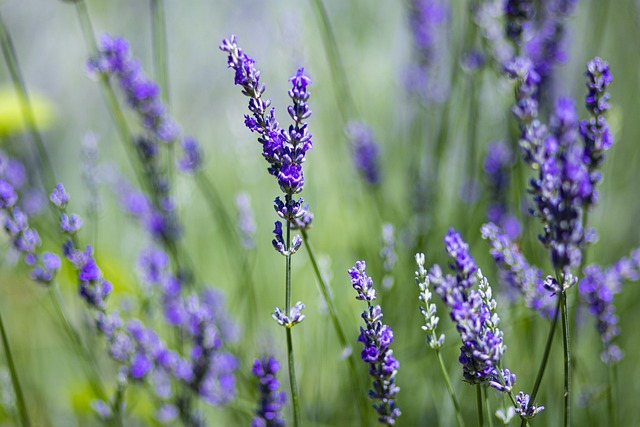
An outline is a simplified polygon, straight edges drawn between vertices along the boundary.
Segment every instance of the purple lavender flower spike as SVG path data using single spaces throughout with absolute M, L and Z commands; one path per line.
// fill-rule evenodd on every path
M 139 61 L 131 57 L 128 42 L 122 38 L 104 34 L 101 38 L 98 55 L 89 60 L 88 67 L 90 72 L 99 73 L 117 78 L 121 88 L 125 94 L 129 106 L 139 114 L 142 125 L 160 141 L 171 142 L 177 139 L 181 131 L 179 127 L 167 113 L 167 109 L 160 99 L 160 90 L 159 86 L 147 78 L 142 69 Z
M 534 15 L 534 8 L 532 0 L 507 0 L 505 3 L 505 8 L 506 26 L 505 30 L 508 37 L 517 45 L 523 44 L 523 35 L 531 24 L 531 21 Z
M 447 251 L 454 260 L 450 266 L 457 276 L 443 275 L 439 265 L 434 265 L 429 273 L 429 280 L 435 291 L 443 300 L 450 309 L 450 316 L 460 335 L 462 343 L 459 360 L 463 367 L 464 380 L 471 384 L 486 384 L 502 392 L 510 391 L 516 377 L 507 369 L 500 369 L 501 358 L 507 348 L 503 343 L 503 335 L 498 326 L 500 320 L 496 312 L 496 303 L 492 296 L 492 290 L 487 281 L 468 254 L 468 246 L 452 228 L 445 238 Z M 477 277 L 473 280 L 461 273 L 466 270 L 474 272 Z M 477 281 L 479 290 L 471 288 Z
M 349 139 L 352 151 L 353 163 L 360 174 L 368 184 L 373 185 L 378 184 L 380 180 L 379 157 L 379 148 L 374 138 L 372 129 L 364 123 L 353 121 L 347 124 L 346 133 Z
M 369 397 L 375 401 L 374 406 L 379 416 L 379 422 L 390 426 L 395 425 L 395 421 L 402 413 L 395 403 L 395 397 L 400 390 L 395 384 L 395 377 L 399 368 L 399 363 L 394 356 L 392 351 L 389 347 L 393 340 L 393 330 L 387 325 L 383 324 L 381 320 L 383 316 L 380 305 L 373 306 L 372 303 L 375 299 L 375 289 L 373 289 L 373 281 L 366 273 L 366 261 L 357 261 L 354 267 L 348 271 L 353 288 L 357 291 L 356 299 L 367 301 L 367 307 L 361 315 L 365 323 L 365 328 L 361 327 L 358 341 L 363 343 L 363 349 L 361 353 L 361 357 L 365 363 L 369 364 L 369 373 L 373 380 L 372 387 L 369 391 Z
M 0 178 L 0 209 L 9 209 L 13 207 L 17 203 L 18 197 L 13 186 L 6 181 Z
M 64 186 L 60 183 L 58 183 L 52 192 L 51 191 L 50 200 L 57 208 L 61 209 L 65 209 L 69 201 L 69 196 L 66 192 Z
M 521 391 L 516 397 L 517 406 L 515 411 L 518 415 L 524 419 L 528 419 L 532 418 L 543 410 L 544 410 L 544 406 L 529 405 L 530 399 L 530 395 L 526 394 Z
M 490 252 L 500 269 L 500 276 L 504 284 L 514 289 L 524 297 L 525 305 L 539 312 L 541 316 L 552 317 L 555 306 L 555 298 L 545 289 L 544 284 L 543 272 L 535 266 L 531 266 L 512 239 L 496 225 L 492 223 L 482 225 L 481 231 L 482 237 L 490 242 L 492 248 Z
M 255 242 L 254 237 L 256 230 L 256 226 L 249 196 L 247 193 L 242 192 L 236 195 L 235 200 L 238 212 L 237 219 L 238 227 L 241 237 L 241 242 L 246 248 L 250 249 L 255 247 Z
M 286 402 L 286 396 L 285 392 L 279 390 L 280 384 L 277 378 L 277 374 L 280 369 L 280 365 L 277 359 L 270 357 L 265 357 L 255 360 L 252 369 L 252 374 L 258 378 L 258 388 L 260 393 L 259 406 L 256 411 L 256 416 L 252 420 L 251 427 L 284 427 L 286 424 L 282 415 L 282 407 Z
M 305 317 L 301 312 L 305 307 L 302 302 L 299 301 L 291 308 L 288 316 L 278 307 L 274 308 L 274 312 L 272 315 L 273 319 L 279 324 L 287 328 L 290 328 L 303 321 Z
M 184 137 L 180 144 L 183 151 L 183 157 L 178 162 L 178 167 L 183 173 L 194 174 L 202 168 L 203 160 L 202 150 L 194 137 Z

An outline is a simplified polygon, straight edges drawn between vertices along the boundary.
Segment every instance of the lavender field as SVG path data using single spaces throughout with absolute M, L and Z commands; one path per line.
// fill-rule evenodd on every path
M 640 214 L 640 120 L 640 1 L 569 0 L 239 1 L 7 0 L 0 5 L 0 238 L 0 425 L 33 426 L 455 426 L 640 426 L 635 400 L 640 391 L 639 339 Z

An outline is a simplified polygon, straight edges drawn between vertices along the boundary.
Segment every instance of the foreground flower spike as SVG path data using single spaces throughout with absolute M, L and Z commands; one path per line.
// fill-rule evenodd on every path
M 440 319 L 436 314 L 436 305 L 432 303 L 432 294 L 429 289 L 430 283 L 428 273 L 424 267 L 425 255 L 421 253 L 415 255 L 418 268 L 415 274 L 415 280 L 420 290 L 419 299 L 424 305 L 420 307 L 420 311 L 425 319 L 425 325 L 421 328 L 427 332 L 427 344 L 433 349 L 438 349 L 442 347 L 445 337 L 443 333 L 438 337 L 435 331 Z
M 447 251 L 454 261 L 449 265 L 456 275 L 444 275 L 439 265 L 434 265 L 429 272 L 429 281 L 433 284 L 435 291 L 443 300 L 450 309 L 450 316 L 460 334 L 462 345 L 459 360 L 463 367 L 463 374 L 465 381 L 471 384 L 486 384 L 502 392 L 510 392 L 516 377 L 509 370 L 500 368 L 501 358 L 505 351 L 502 331 L 498 328 L 499 318 L 495 311 L 496 303 L 493 299 L 491 288 L 468 252 L 468 245 L 454 229 L 450 229 L 445 239 Z M 478 290 L 472 288 L 475 283 L 479 284 Z M 475 273 L 472 280 L 471 273 Z
M 536 415 L 544 410 L 544 406 L 529 405 L 530 397 L 529 395 L 524 393 L 521 391 L 516 397 L 516 401 L 517 405 L 515 411 L 518 415 L 524 419 L 531 419 Z
M 379 422 L 390 426 L 395 425 L 395 421 L 401 414 L 400 409 L 395 406 L 395 397 L 400 389 L 395 384 L 395 377 L 399 368 L 399 363 L 395 358 L 392 351 L 389 347 L 393 341 L 393 332 L 389 326 L 382 323 L 382 311 L 379 305 L 372 306 L 372 302 L 376 299 L 373 281 L 366 273 L 366 261 L 357 261 L 355 266 L 348 271 L 352 285 L 358 294 L 356 299 L 367 301 L 368 306 L 361 316 L 365 323 L 365 328 L 361 327 L 358 341 L 363 343 L 364 348 L 361 354 L 362 360 L 369 365 L 369 373 L 373 380 L 372 388 L 369 392 L 369 397 L 377 402 L 373 405 L 379 416 Z
M 259 400 L 259 406 L 256 412 L 257 416 L 252 419 L 251 427 L 284 427 L 286 424 L 282 416 L 282 407 L 286 401 L 286 396 L 285 392 L 279 390 L 280 384 L 276 377 L 280 367 L 278 360 L 272 357 L 264 357 L 255 360 L 252 369 L 252 374 L 258 378 L 258 387 L 260 395 Z

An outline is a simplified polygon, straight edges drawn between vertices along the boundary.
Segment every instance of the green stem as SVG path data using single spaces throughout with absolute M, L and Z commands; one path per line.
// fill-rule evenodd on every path
M 465 425 L 460 406 L 454 391 L 447 371 L 444 365 L 440 351 L 437 347 L 435 350 L 436 354 L 444 380 L 456 413 L 456 420 L 458 427 L 464 427 Z
M 76 353 L 80 355 L 85 372 L 89 378 L 89 382 L 96 396 L 102 399 L 106 399 L 107 394 L 105 392 L 96 362 L 87 348 L 82 342 L 80 334 L 70 321 L 65 309 L 63 300 L 56 283 L 52 283 L 50 293 L 52 304 L 57 315 L 61 319 L 68 336 L 71 341 Z
M 489 427 L 493 427 L 492 414 L 492 412 L 490 408 L 490 403 L 488 393 L 488 389 L 484 387 L 483 392 L 486 409 L 488 424 Z
M 543 356 L 534 385 L 533 389 L 530 395 L 530 404 L 534 404 L 547 364 L 549 357 L 555 331 L 557 324 L 562 300 L 559 296 L 552 322 L 547 339 Z M 520 426 L 523 427 L 527 424 L 527 420 L 523 418 Z
M 286 333 L 288 360 L 288 364 L 292 403 L 294 420 L 294 427 L 300 427 L 300 415 L 296 377 L 295 371 L 294 352 L 292 343 L 291 326 L 286 326 Z M 287 219 L 286 242 L 287 253 L 285 267 L 286 265 L 285 292 L 285 308 L 286 316 L 290 317 L 291 299 L 291 254 L 289 251 L 291 244 L 291 221 Z
M 481 384 L 477 383 L 479 384 L 476 384 L 476 398 L 478 414 L 478 423 L 479 427 L 483 427 L 484 425 L 483 406 L 482 391 Z
M 322 0 L 313 0 L 315 15 L 319 22 L 323 44 L 329 63 L 334 82 L 333 86 L 338 107 L 340 114 L 345 125 L 355 110 L 355 107 L 348 83 L 346 80 L 345 70 L 338 49 L 338 44 L 334 33 L 325 7 Z
M 57 181 L 55 175 L 48 153 L 41 135 L 37 128 L 35 117 L 30 101 L 27 90 L 19 65 L 16 52 L 10 34 L 0 14 L 0 42 L 5 60 L 10 73 L 13 85 L 17 93 L 18 100 L 24 121 L 33 141 L 43 168 L 42 184 L 45 189 L 52 188 Z
M 571 359 L 570 354 L 569 331 L 569 326 L 567 304 L 567 298 L 566 291 L 564 291 L 560 294 L 561 302 L 562 319 L 563 339 L 564 367 L 564 426 L 567 427 L 570 425 L 570 412 L 571 398 L 570 394 L 571 384 L 571 378 L 570 365 Z
M 610 427 L 617 427 L 618 423 L 614 404 L 616 395 L 617 387 L 617 375 L 616 362 L 610 364 L 608 368 L 608 381 L 607 402 L 608 418 Z
M 164 6 L 164 0 L 150 0 L 151 16 L 152 14 L 151 25 L 155 79 L 160 88 L 160 95 L 162 100 L 168 108 L 170 107 L 169 96 L 169 82 L 167 38 L 166 23 L 166 18 Z M 171 141 L 167 146 L 165 164 L 166 173 L 169 178 L 169 182 L 174 182 L 174 173 L 175 141 Z
M 15 396 L 21 423 L 24 427 L 28 427 L 31 425 L 22 389 L 14 362 L 13 356 L 1 313 L 0 314 L 0 333 L 1 333 L 4 351 L 10 373 Z
M 310 241 L 306 230 L 302 229 L 301 232 L 304 244 L 313 268 L 319 288 L 328 308 L 330 317 L 337 335 L 341 347 L 344 352 L 348 352 L 347 362 L 352 379 L 354 389 L 357 393 L 361 418 L 361 425 L 365 426 L 369 426 L 368 407 L 365 394 L 361 390 L 356 367 L 356 357 L 351 348 L 348 342 L 336 310 L 335 305 L 328 286 L 323 277 L 320 271 L 315 253 Z

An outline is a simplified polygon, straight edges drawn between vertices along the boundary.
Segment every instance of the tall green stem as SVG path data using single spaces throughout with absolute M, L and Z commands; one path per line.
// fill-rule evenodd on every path
M 436 354 L 445 383 L 456 413 L 456 420 L 458 427 L 464 427 L 465 425 L 462 415 L 460 406 L 454 391 L 452 387 L 450 379 L 447 371 L 444 365 L 440 351 L 437 347 L 435 350 Z
M 292 343 L 291 326 L 286 326 L 286 333 L 288 360 L 288 365 L 294 421 L 294 427 L 300 426 L 300 414 L 298 398 L 297 384 L 295 370 L 294 352 Z M 285 308 L 286 316 L 290 318 L 291 298 L 291 254 L 289 251 L 291 244 L 291 224 L 290 220 L 287 220 L 286 239 L 286 246 L 287 250 L 286 261 L 286 272 L 285 283 L 286 287 L 285 294 Z
M 25 124 L 30 134 L 33 141 L 43 168 L 42 184 L 45 189 L 52 188 L 56 181 L 55 174 L 48 153 L 41 135 L 37 127 L 33 110 L 29 98 L 26 86 L 19 65 L 16 52 L 10 34 L 0 14 L 0 42 L 5 60 L 10 73 L 13 85 L 17 93 L 18 100 Z
M 493 427 L 492 412 L 490 407 L 490 403 L 488 393 L 488 389 L 484 387 L 483 391 L 483 395 L 486 408 L 488 427 Z
M 617 427 L 618 425 L 617 414 L 616 414 L 614 402 L 616 401 L 617 381 L 617 375 L 616 362 L 612 362 L 608 367 L 608 379 L 607 402 L 607 406 L 609 426 L 612 427 Z
M 479 427 L 483 427 L 484 425 L 483 407 L 482 390 L 482 386 L 479 382 L 477 385 L 476 383 L 476 399 L 478 415 L 478 423 Z
M 547 339 L 543 356 L 538 372 L 533 389 L 530 395 L 530 404 L 534 404 L 547 364 L 549 357 L 554 335 L 558 320 L 561 304 L 561 299 L 559 296 L 558 299 Z M 521 427 L 527 426 L 527 421 L 524 417 L 521 422 Z
M 567 427 L 570 425 L 570 413 L 571 399 L 570 392 L 571 380 L 570 363 L 571 359 L 570 354 L 569 331 L 569 325 L 567 305 L 567 294 L 564 290 L 560 293 L 562 317 L 563 339 L 564 367 L 564 426 Z
M 343 351 L 348 352 L 347 361 L 353 385 L 358 397 L 359 407 L 361 418 L 361 425 L 365 426 L 369 426 L 369 419 L 367 415 L 367 406 L 366 394 L 362 392 L 358 377 L 356 366 L 356 357 L 351 348 L 348 342 L 336 310 L 335 305 L 328 286 L 323 277 L 320 271 L 315 253 L 308 236 L 307 231 L 303 229 L 301 232 L 304 244 L 313 268 L 320 291 L 328 308 L 330 317 L 338 338 L 341 347 Z
M 14 362 L 13 356 L 1 313 L 0 314 L 0 331 L 5 355 L 11 376 L 12 384 L 16 399 L 16 402 L 21 423 L 24 427 L 28 427 L 31 425 L 22 389 Z

